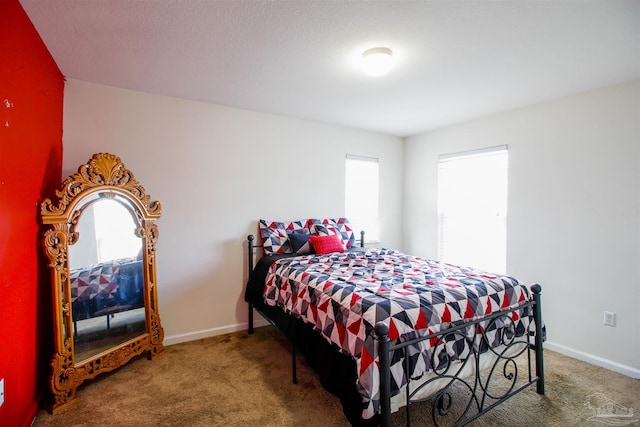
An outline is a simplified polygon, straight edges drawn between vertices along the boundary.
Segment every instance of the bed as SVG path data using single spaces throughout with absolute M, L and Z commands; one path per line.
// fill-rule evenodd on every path
M 411 256 L 392 249 L 364 248 L 363 235 L 358 246 L 348 220 L 344 218 L 325 218 L 289 222 L 259 221 L 260 242 L 256 244 L 252 235 L 247 238 L 249 278 L 245 294 L 249 307 L 249 333 L 253 332 L 253 310 L 257 311 L 287 336 L 292 344 L 292 376 L 296 380 L 296 351 L 302 352 L 308 365 L 315 369 L 324 388 L 340 399 L 346 417 L 352 425 L 391 425 L 391 414 L 402 407 L 425 401 L 431 402 L 431 417 L 435 425 L 468 423 L 534 383 L 539 394 L 544 394 L 543 337 L 539 285 L 525 286 L 514 278 Z M 255 248 L 263 248 L 264 255 L 254 264 Z M 411 411 L 405 409 L 406 423 L 410 423 Z
M 144 307 L 143 276 L 142 261 L 134 257 L 109 261 L 89 266 L 70 270 L 70 283 L 72 306 L 72 321 L 76 322 L 97 317 L 106 316 L 108 327 L 110 315 L 120 312 Z

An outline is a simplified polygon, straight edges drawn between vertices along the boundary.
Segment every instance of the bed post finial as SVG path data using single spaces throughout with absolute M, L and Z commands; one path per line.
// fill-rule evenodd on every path
M 388 340 L 389 326 L 384 322 L 381 321 L 377 323 L 376 324 L 374 328 L 376 335 L 377 336 L 379 340 L 384 340 L 386 337 Z

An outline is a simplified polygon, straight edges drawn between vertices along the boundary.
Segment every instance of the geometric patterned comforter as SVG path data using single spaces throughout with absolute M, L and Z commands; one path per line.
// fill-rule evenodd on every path
M 273 263 L 266 278 L 264 292 L 266 304 L 278 307 L 309 324 L 326 339 L 354 358 L 358 372 L 358 388 L 363 400 L 363 419 L 371 418 L 379 408 L 379 379 L 377 349 L 374 327 L 377 322 L 384 321 L 389 325 L 391 340 L 405 340 L 436 333 L 456 324 L 481 318 L 500 309 L 515 307 L 531 298 L 528 288 L 512 277 L 494 275 L 471 268 L 455 266 L 404 254 L 395 250 L 374 248 L 368 250 L 322 255 L 308 255 L 281 259 Z M 431 368 L 429 343 L 425 342 L 424 348 L 409 355 L 412 379 L 420 378 Z M 402 367 L 404 354 L 392 354 L 391 359 L 392 396 L 407 382 Z M 529 328 L 529 313 L 515 311 L 511 316 L 517 327 L 518 334 L 524 334 Z M 453 359 L 457 358 L 456 349 L 465 347 L 454 342 L 446 344 L 446 350 Z
M 120 305 L 126 305 L 130 308 L 142 308 L 144 295 L 142 285 L 143 277 L 142 262 L 135 257 L 130 257 L 108 261 L 98 264 L 71 269 L 69 276 L 73 321 L 82 320 L 94 317 L 96 312 L 102 309 Z
M 77 300 L 90 299 L 100 296 L 109 299 L 113 298 L 118 285 L 117 281 L 118 271 L 120 267 L 120 263 L 114 261 L 76 269 L 70 271 L 70 286 L 72 302 Z

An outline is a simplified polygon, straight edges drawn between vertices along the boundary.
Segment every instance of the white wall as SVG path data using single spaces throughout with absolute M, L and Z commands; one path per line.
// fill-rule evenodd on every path
M 543 313 L 548 331 L 548 348 L 640 378 L 640 223 L 640 81 L 606 88 L 438 130 L 406 139 L 405 148 L 404 247 L 407 252 L 435 258 L 437 246 L 436 165 L 440 154 L 505 144 L 509 144 L 508 273 L 528 283 L 539 282 L 543 287 Z M 602 325 L 604 310 L 616 312 L 618 324 L 614 328 Z
M 63 177 L 72 174 L 96 152 L 108 152 L 118 155 L 153 198 L 162 202 L 163 214 L 158 223 L 160 233 L 157 267 L 160 313 L 165 333 L 165 345 L 246 328 L 247 306 L 242 299 L 246 280 L 246 235 L 257 233 L 257 221 L 261 218 L 284 221 L 313 217 L 344 216 L 344 188 L 345 154 L 379 157 L 381 193 L 380 197 L 381 239 L 390 247 L 401 247 L 402 145 L 401 138 L 335 126 L 132 91 L 70 80 L 65 89 L 63 144 Z
M 384 245 L 427 257 L 436 257 L 436 167 L 439 154 L 503 144 L 510 146 L 510 170 L 507 271 L 527 283 L 538 282 L 543 286 L 543 308 L 548 331 L 548 347 L 640 378 L 640 221 L 640 82 L 610 87 L 408 138 L 403 145 L 400 138 L 323 124 L 69 80 L 65 91 L 63 176 L 70 175 L 95 152 L 105 151 L 119 155 L 154 199 L 162 202 L 164 213 L 159 223 L 158 266 L 160 312 L 168 344 L 246 328 L 246 306 L 244 299 L 246 234 L 257 232 L 257 219 L 290 220 L 314 216 L 344 215 L 344 158 L 347 153 L 380 158 L 382 238 Z M 601 325 L 604 310 L 617 312 L 616 328 Z

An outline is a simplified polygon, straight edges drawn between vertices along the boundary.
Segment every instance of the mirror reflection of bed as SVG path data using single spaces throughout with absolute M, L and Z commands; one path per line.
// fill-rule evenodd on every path
M 133 208 L 128 200 L 119 197 L 99 199 L 97 195 L 85 200 L 79 209 L 82 213 L 75 227 L 80 238 L 69 248 L 70 279 L 74 344 L 76 363 L 86 360 L 145 333 L 146 329 L 145 320 L 142 257 L 142 240 L 138 234 Z

